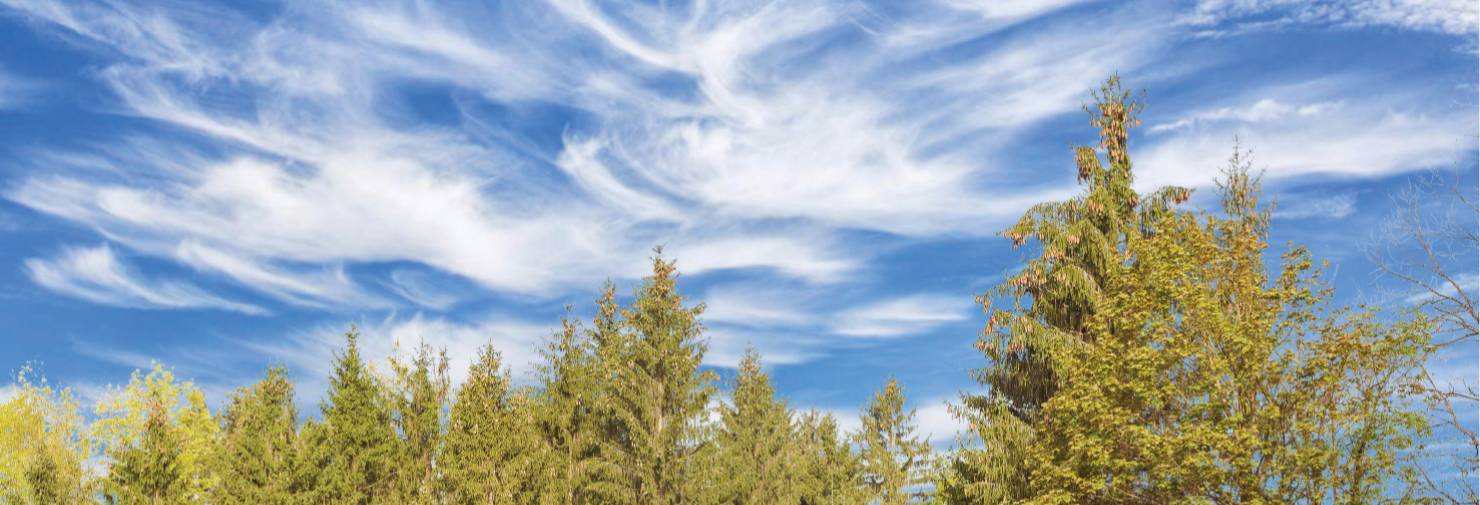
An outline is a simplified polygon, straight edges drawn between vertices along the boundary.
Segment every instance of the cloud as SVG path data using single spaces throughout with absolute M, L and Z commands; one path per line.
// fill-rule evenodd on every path
M 264 309 L 251 305 L 220 298 L 193 284 L 183 281 L 142 277 L 120 261 L 107 244 L 93 248 L 67 248 L 55 259 L 32 258 L 25 261 L 25 267 L 32 281 L 50 290 L 66 295 L 97 303 L 122 307 L 194 309 L 206 308 L 221 309 L 256 315 L 267 314 Z
M 1349 76 L 1273 86 L 1228 99 L 1231 104 L 1192 113 L 1176 120 L 1160 123 L 1150 129 L 1157 134 L 1145 139 L 1146 147 L 1136 148 L 1137 185 L 1146 188 L 1168 185 L 1208 186 L 1232 152 L 1235 138 L 1244 149 L 1252 150 L 1254 166 L 1270 180 L 1319 174 L 1342 176 L 1372 177 L 1454 164 L 1461 154 L 1472 148 L 1475 125 L 1471 112 L 1424 100 L 1426 85 L 1358 101 L 1346 101 L 1336 97 L 1355 96 L 1377 84 L 1366 78 Z
M 1336 219 L 1343 219 L 1356 211 L 1356 193 L 1344 193 L 1329 196 L 1311 195 L 1299 195 L 1278 200 L 1273 217 L 1279 219 L 1307 219 L 1311 218 Z
M 1341 2 L 1310 2 L 1299 0 L 1200 0 L 1188 21 L 1195 26 L 1215 26 L 1224 24 L 1247 25 L 1262 27 L 1296 24 L 1330 25 L 1349 28 L 1386 27 L 1460 35 L 1474 34 L 1480 21 L 1476 3 L 1468 0 L 1361 0 Z
M 934 295 L 914 295 L 877 302 L 843 311 L 834 316 L 832 330 L 839 335 L 868 338 L 891 337 L 922 333 L 943 325 L 966 320 L 973 305 L 970 298 L 954 296 Z

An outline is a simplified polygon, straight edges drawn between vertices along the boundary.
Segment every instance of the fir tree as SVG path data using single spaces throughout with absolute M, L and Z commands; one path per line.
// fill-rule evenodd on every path
M 261 381 L 248 388 L 238 389 L 222 418 L 223 430 L 219 459 L 221 483 L 216 489 L 213 503 L 219 505 L 242 504 L 287 505 L 292 503 L 293 472 L 291 467 L 295 448 L 295 427 L 297 414 L 293 402 L 294 389 L 284 368 L 270 368 Z
M 792 444 L 791 416 L 785 403 L 777 400 L 768 376 L 761 369 L 759 357 L 753 349 L 748 349 L 739 367 L 739 372 L 734 382 L 731 405 L 722 406 L 720 430 L 715 445 L 718 452 L 718 462 L 722 471 L 719 482 L 721 504 L 756 504 L 795 503 L 798 499 L 794 480 L 799 469 L 794 465 L 800 454 Z
M 617 473 L 615 481 L 600 483 L 606 502 L 663 505 L 685 503 L 684 489 L 691 457 L 697 448 L 695 436 L 713 389 L 713 373 L 698 370 L 705 348 L 698 317 L 704 307 L 684 307 L 685 298 L 677 292 L 675 263 L 663 260 L 660 249 L 653 259 L 653 273 L 638 290 L 632 307 L 622 311 L 621 332 L 611 332 L 598 321 L 597 335 L 601 377 L 610 381 L 604 411 L 608 423 L 604 426 L 603 457 Z
M 466 382 L 458 391 L 451 412 L 446 440 L 438 466 L 443 474 L 443 486 L 449 503 L 490 505 L 500 504 L 534 503 L 539 489 L 533 480 L 536 460 L 535 434 L 529 410 L 522 398 L 512 394 L 508 372 L 502 369 L 500 354 L 488 345 L 479 348 L 477 360 L 471 365 Z
M 328 455 L 327 467 L 318 475 L 315 484 L 320 488 L 314 491 L 327 503 L 339 505 L 361 505 L 387 503 L 393 500 L 398 443 L 392 423 L 390 408 L 386 407 L 382 386 L 363 361 L 357 343 L 358 333 L 352 330 L 346 334 L 346 349 L 337 358 L 331 377 L 327 402 L 322 407 Z
M 905 396 L 902 387 L 891 377 L 880 391 L 876 393 L 862 413 L 860 429 L 853 438 L 860 451 L 865 483 L 874 502 L 883 505 L 900 505 L 910 502 L 912 497 L 917 495 L 919 488 L 927 483 L 926 471 L 931 462 L 930 446 L 915 434 L 914 410 L 904 411 Z

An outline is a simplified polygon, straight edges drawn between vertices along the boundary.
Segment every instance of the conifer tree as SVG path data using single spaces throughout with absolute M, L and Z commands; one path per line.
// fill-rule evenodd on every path
M 392 387 L 389 398 L 392 416 L 400 436 L 398 449 L 394 466 L 396 503 L 409 505 L 433 503 L 437 490 L 436 461 L 443 437 L 442 417 L 450 386 L 448 375 L 448 361 L 445 351 L 435 354 L 429 345 L 421 344 L 408 363 L 393 355 L 390 359 Z
M 171 503 L 207 504 L 217 479 L 213 461 L 220 427 L 208 410 L 203 393 L 190 382 L 176 382 L 173 374 L 156 362 L 148 374 L 135 371 L 126 387 L 110 393 L 98 407 L 99 418 L 92 426 L 93 436 L 104 444 L 106 454 L 112 458 L 108 488 L 117 491 L 116 498 L 122 500 L 146 499 L 154 494 L 138 494 L 139 489 L 146 488 Z M 169 475 L 178 475 L 178 479 L 166 479 L 162 469 L 168 468 Z M 167 481 L 171 483 L 169 488 L 151 487 Z M 142 485 L 135 479 L 149 479 L 152 484 Z M 122 467 L 125 457 L 129 458 L 128 466 Z M 148 458 L 168 458 L 155 461 Z
M 841 433 L 836 420 L 831 414 L 820 414 L 814 411 L 801 416 L 793 436 L 798 452 L 797 460 L 798 472 L 797 490 L 799 497 L 798 503 L 805 505 L 853 505 L 867 502 L 861 463 L 850 447 L 847 438 Z
M 1168 187 L 1143 196 L 1136 193 L 1128 144 L 1128 132 L 1140 124 L 1136 116 L 1143 106 L 1122 88 L 1118 76 L 1111 76 L 1095 96 L 1097 103 L 1089 108 L 1090 124 L 1100 131 L 1099 150 L 1104 150 L 1107 166 L 1093 147 L 1079 146 L 1074 150 L 1079 182 L 1084 187 L 1083 194 L 1064 202 L 1047 202 L 1032 207 L 1014 225 L 1003 232 L 1016 248 L 1035 240 L 1040 254 L 989 294 L 979 298 L 989 319 L 976 348 L 987 357 L 988 366 L 974 372 L 972 377 L 986 387 L 985 395 L 967 395 L 956 411 L 982 440 L 985 450 L 964 450 L 960 456 L 969 475 L 961 475 L 963 491 L 975 501 L 994 503 L 1026 498 L 1029 478 L 1022 466 L 1025 448 L 1032 438 L 1042 404 L 1054 394 L 1060 382 L 1052 356 L 1058 349 L 1075 346 L 1086 340 L 1084 324 L 1094 313 L 1105 272 L 1120 262 L 1127 239 L 1147 233 L 1146 223 L 1189 197 L 1187 189 Z
M 501 367 L 501 357 L 490 344 L 480 347 L 476 361 L 470 367 L 467 379 L 458 391 L 451 411 L 445 444 L 437 465 L 443 474 L 443 486 L 448 503 L 481 505 L 535 503 L 541 489 L 534 480 L 537 460 L 536 436 L 529 407 L 522 395 L 512 392 L 509 373 Z
M 543 360 L 537 369 L 539 392 L 531 401 L 535 428 L 540 438 L 538 469 L 541 498 L 547 502 L 570 505 L 592 503 L 592 490 L 600 478 L 612 478 L 618 472 L 598 456 L 602 433 L 597 414 L 604 397 L 605 383 L 598 375 L 593 336 L 567 315 L 562 321 L 561 329 L 548 340 L 541 352 Z M 616 308 L 614 286 L 608 283 L 598 304 L 597 326 L 610 329 L 615 327 Z
M 722 406 L 720 411 L 721 425 L 715 445 L 718 451 L 720 503 L 733 504 L 757 504 L 796 503 L 798 498 L 794 480 L 799 470 L 796 466 L 800 453 L 793 447 L 791 417 L 785 402 L 777 400 L 769 378 L 761 368 L 758 354 L 752 349 L 747 349 L 734 383 L 731 404 Z
M 904 411 L 905 395 L 897 380 L 890 378 L 882 389 L 876 393 L 862 413 L 860 430 L 854 435 L 854 442 L 859 447 L 865 484 L 874 503 L 882 505 L 901 505 L 909 502 L 918 495 L 920 487 L 928 483 L 926 472 L 931 462 L 930 446 L 915 433 L 915 410 Z
M 215 490 L 213 503 L 217 505 L 288 505 L 292 503 L 293 472 L 292 467 L 297 412 L 293 402 L 294 389 L 285 368 L 275 367 L 267 370 L 264 378 L 252 386 L 238 389 L 222 417 L 223 432 L 218 459 L 220 483 Z
M 698 446 L 695 436 L 713 390 L 714 373 L 699 370 L 705 347 L 698 318 L 704 307 L 685 307 L 685 298 L 677 291 L 675 263 L 664 260 L 659 249 L 653 260 L 653 272 L 637 291 L 632 307 L 621 311 L 621 331 L 611 332 L 598 321 L 597 332 L 601 377 L 610 381 L 603 409 L 607 422 L 603 429 L 602 457 L 616 472 L 616 480 L 599 484 L 605 502 L 665 505 L 688 502 L 683 494 L 691 457 Z
M 300 505 L 318 505 L 335 503 L 333 499 L 335 490 L 329 483 L 328 470 L 334 460 L 334 449 L 331 445 L 329 427 L 315 419 L 309 419 L 299 428 L 295 437 L 289 464 L 291 504 Z
M 319 487 L 314 493 L 327 503 L 339 505 L 363 505 L 387 503 L 393 501 L 398 444 L 382 385 L 363 361 L 357 344 L 358 334 L 353 328 L 346 336 L 346 349 L 337 357 L 331 377 L 327 401 L 321 406 L 328 454 L 327 466 L 317 477 L 315 484 Z
M 109 451 L 112 462 L 104 488 L 105 500 L 111 505 L 173 505 L 189 503 L 187 477 L 182 469 L 181 458 L 184 446 L 180 432 L 171 424 L 167 408 L 159 398 L 146 398 L 144 426 L 132 444 L 112 446 Z

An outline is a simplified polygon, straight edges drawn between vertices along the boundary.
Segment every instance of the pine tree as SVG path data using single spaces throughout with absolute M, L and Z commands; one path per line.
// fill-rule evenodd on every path
M 212 503 L 219 505 L 250 504 L 287 505 L 292 503 L 293 472 L 291 466 L 295 448 L 295 428 L 297 412 L 293 402 L 294 388 L 284 368 L 269 368 L 262 380 L 250 387 L 238 389 L 222 417 L 223 432 L 218 460 L 220 481 Z
M 421 344 L 408 364 L 396 356 L 391 356 L 392 384 L 389 401 L 392 417 L 400 435 L 396 460 L 394 465 L 396 502 L 400 504 L 430 504 L 434 502 L 437 489 L 436 462 L 443 438 L 442 416 L 450 388 L 447 353 L 435 354 L 429 345 Z
M 289 464 L 290 478 L 290 503 L 297 505 L 320 505 L 332 503 L 335 490 L 329 483 L 328 470 L 334 460 L 334 449 L 331 445 L 329 427 L 311 418 L 299 428 L 295 437 Z
M 1003 232 L 1016 248 L 1036 239 L 1040 254 L 992 292 L 979 298 L 988 314 L 987 326 L 976 346 L 987 358 L 988 366 L 973 373 L 973 378 L 987 388 L 984 395 L 967 395 L 956 411 L 982 440 L 986 450 L 966 450 L 961 454 L 963 491 L 976 502 L 1010 501 L 1027 497 L 1029 477 L 1022 465 L 1025 447 L 1033 438 L 1042 404 L 1054 395 L 1060 381 L 1056 369 L 1064 364 L 1052 360 L 1057 350 L 1074 346 L 1086 340 L 1085 327 L 1101 296 L 1101 283 L 1107 270 L 1120 263 L 1128 239 L 1148 232 L 1146 223 L 1168 212 L 1171 205 L 1187 200 L 1190 191 L 1169 186 L 1146 195 L 1136 194 L 1128 145 L 1128 132 L 1140 124 L 1136 116 L 1143 106 L 1122 88 L 1118 76 L 1111 76 L 1095 96 L 1097 102 L 1090 112 L 1090 124 L 1100 130 L 1099 146 L 1110 164 L 1104 165 L 1093 147 L 1081 146 L 1075 150 L 1079 181 L 1085 188 L 1081 195 L 1063 202 L 1042 203 L 1029 209 L 1018 222 Z M 1007 308 L 992 307 L 1010 301 Z
M 382 386 L 361 357 L 357 343 L 358 333 L 352 329 L 346 336 L 346 349 L 337 358 L 331 377 L 327 402 L 322 407 L 328 456 L 327 467 L 318 475 L 315 493 L 327 503 L 339 505 L 361 505 L 387 503 L 394 499 L 395 469 L 398 443 Z
M 540 490 L 537 482 L 533 482 L 537 456 L 536 437 L 528 406 L 522 396 L 511 392 L 511 381 L 508 372 L 502 369 L 500 354 L 488 345 L 479 348 L 477 360 L 471 365 L 466 382 L 458 391 L 451 412 L 446 440 L 438 466 L 443 474 L 443 487 L 449 503 L 490 505 L 499 504 L 534 503 Z
M 605 417 L 602 450 L 603 459 L 616 471 L 616 480 L 599 484 L 604 502 L 666 505 L 686 502 L 683 491 L 696 445 L 696 434 L 713 390 L 714 373 L 699 370 L 705 347 L 698 318 L 704 307 L 686 307 L 676 287 L 677 274 L 674 263 L 663 260 L 659 249 L 653 260 L 653 273 L 638 290 L 632 307 L 621 312 L 621 331 L 611 332 L 599 320 L 596 334 L 601 380 L 610 380 L 602 412 Z
M 866 502 L 867 493 L 863 487 L 862 464 L 850 447 L 847 439 L 840 432 L 835 418 L 830 414 L 820 414 L 814 411 L 803 414 L 797 424 L 792 438 L 797 449 L 797 482 L 798 502 L 804 505 L 854 505 Z
M 931 462 L 930 446 L 915 434 L 914 410 L 904 411 L 905 396 L 902 387 L 891 377 L 880 391 L 876 393 L 861 415 L 861 426 L 853 438 L 861 453 L 865 483 L 874 502 L 883 505 L 901 505 L 909 502 L 929 480 L 926 473 Z
M 777 400 L 768 376 L 761 369 L 759 358 L 754 349 L 748 349 L 741 363 L 733 387 L 732 404 L 721 407 L 721 425 L 715 445 L 722 474 L 720 478 L 720 504 L 757 504 L 796 503 L 798 498 L 794 480 L 798 471 L 794 462 L 800 455 L 792 445 L 791 415 L 785 402 Z

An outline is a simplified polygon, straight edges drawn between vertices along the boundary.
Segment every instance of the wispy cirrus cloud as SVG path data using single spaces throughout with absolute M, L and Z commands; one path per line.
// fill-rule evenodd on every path
M 194 284 L 179 280 L 145 278 L 123 263 L 107 244 L 98 247 L 65 249 L 56 258 L 34 258 L 26 260 L 25 267 L 32 280 L 42 287 L 69 296 L 106 305 L 151 309 L 168 308 L 215 308 L 257 315 L 267 312 L 260 307 L 219 297 Z
M 1455 34 L 1474 34 L 1480 21 L 1480 7 L 1468 0 L 1362 0 L 1339 2 L 1310 2 L 1298 0 L 1200 0 L 1189 21 L 1196 26 L 1213 26 L 1221 24 L 1231 24 L 1246 30 L 1300 24 L 1331 25 L 1350 28 L 1381 26 Z M 1213 30 L 1207 34 L 1220 33 Z

